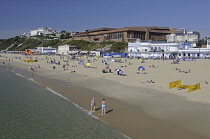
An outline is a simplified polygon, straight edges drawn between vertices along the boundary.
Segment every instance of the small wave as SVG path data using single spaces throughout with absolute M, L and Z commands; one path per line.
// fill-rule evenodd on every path
M 17 73 L 13 72 L 18 76 L 19 76 L 23 78 L 27 78 L 19 73 Z
M 47 86 L 47 90 L 48 90 L 54 94 L 59 96 L 64 99 L 67 100 L 73 104 L 73 105 L 87 113 L 88 115 L 94 118 L 99 120 L 108 125 L 108 124 L 101 120 L 97 117 L 93 115 L 92 116 L 92 112 L 88 110 L 85 110 L 85 109 L 81 107 L 77 104 L 73 102 L 64 96 L 55 91 L 48 87 Z
M 15 68 L 14 66 L 12 70 L 9 70 L 14 73 L 16 73 L 14 74 L 23 78 L 28 78 L 24 76 L 17 72 L 15 72 Z
M 16 73 L 15 70 L 15 69 L 14 67 L 11 71 L 10 69 L 11 72 Z
M 47 87 L 47 91 L 48 90 L 54 94 L 55 94 L 67 100 L 70 100 L 68 99 L 62 95 L 51 89 L 52 88 Z
M 54 94 L 60 96 L 60 97 L 69 101 L 77 107 L 84 111 L 86 110 L 84 109 L 77 104 L 73 102 L 64 96 L 60 94 L 48 87 L 47 86 L 47 90 L 48 90 Z
M 53 94 L 57 95 L 66 100 L 70 102 L 74 105 L 79 108 L 85 112 L 90 116 L 96 119 L 111 127 L 110 125 L 108 125 L 108 124 L 97 117 L 93 115 L 92 116 L 92 112 L 88 110 L 85 110 L 85 109 L 81 107 L 77 104 L 73 102 L 64 96 L 55 91 L 48 87 L 46 89 L 53 93 Z M 121 132 L 115 129 L 116 131 L 125 137 L 129 139 L 132 139 Z
M 39 85 L 41 85 L 39 83 L 32 78 L 28 78 L 28 80 L 33 82 Z
M 28 80 L 33 82 L 39 85 L 41 85 L 39 83 L 32 78 L 29 78 L 17 72 L 15 72 L 15 68 L 14 66 L 12 70 L 9 70 L 14 73 L 16 74 L 14 75 L 16 75 L 23 78 L 28 79 Z
M 92 117 L 92 111 L 88 111 L 88 115 L 91 115 Z

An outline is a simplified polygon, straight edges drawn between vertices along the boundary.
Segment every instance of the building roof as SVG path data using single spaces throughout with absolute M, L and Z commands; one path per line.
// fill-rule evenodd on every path
M 117 28 L 111 28 L 101 27 L 103 28 L 99 28 L 86 30 L 86 32 L 90 33 L 93 32 L 106 31 L 108 31 L 116 29 Z
M 85 36 L 89 34 L 88 32 L 82 32 L 74 36 L 83 36 L 84 35 Z
M 156 30 L 169 30 L 170 32 L 170 28 L 169 27 L 165 27 L 151 26 L 140 26 L 138 27 L 126 27 L 124 28 L 129 28 L 142 29 Z
M 183 33 L 173 33 L 178 36 L 183 36 L 185 34 Z
M 144 32 L 148 30 L 151 32 L 156 33 L 164 33 L 169 34 L 173 32 L 174 33 L 180 33 L 180 31 L 171 31 L 169 27 L 165 27 L 151 26 L 143 26 L 139 27 L 126 27 L 117 29 L 115 28 L 99 28 L 90 30 L 86 30 L 86 32 L 83 32 L 76 35 L 74 36 L 95 36 L 103 34 L 113 33 L 118 32 L 136 31 Z

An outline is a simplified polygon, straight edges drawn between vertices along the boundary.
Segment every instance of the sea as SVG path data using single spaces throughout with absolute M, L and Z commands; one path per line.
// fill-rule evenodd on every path
M 95 117 L 89 112 L 80 107 L 65 97 L 49 88 L 44 87 L 35 82 L 32 78 L 28 78 L 23 76 L 19 73 L 15 72 L 12 68 L 4 65 L 0 65 L 0 138 L 3 139 L 120 139 L 129 138 L 117 130 Z

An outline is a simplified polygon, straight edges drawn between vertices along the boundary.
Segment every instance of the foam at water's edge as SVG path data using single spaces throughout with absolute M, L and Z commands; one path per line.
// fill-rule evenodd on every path
M 26 79 L 35 83 L 39 85 L 41 85 L 39 83 L 32 78 L 29 78 L 25 76 L 20 74 L 21 73 L 15 72 L 15 68 L 14 66 L 12 70 L 9 70 L 14 73 L 18 76 L 23 77 L 21 78 L 26 78 Z
M 47 90 L 48 90 L 54 94 L 60 96 L 60 97 L 69 101 L 75 105 L 75 106 L 88 113 L 88 115 L 90 115 L 95 118 L 97 119 L 99 119 L 91 114 L 89 114 L 89 111 L 84 109 L 84 108 L 81 107 L 77 104 L 73 102 L 64 96 L 60 94 L 48 87 L 47 86 Z
M 97 117 L 93 115 L 92 116 L 92 112 L 88 110 L 85 110 L 85 109 L 81 107 L 77 104 L 73 102 L 64 96 L 55 91 L 48 87 L 45 88 L 54 94 L 70 102 L 74 105 L 79 108 L 86 113 L 87 113 L 87 115 L 91 116 L 91 117 L 96 119 L 102 122 L 108 126 L 112 128 L 112 127 L 105 122 L 101 120 Z M 42 85 L 40 84 L 33 79 L 34 78 L 29 78 L 25 76 L 20 74 L 21 73 L 15 72 L 15 67 L 12 68 L 14 69 L 9 70 L 12 72 L 16 75 L 26 79 L 35 83 L 39 85 Z M 132 139 L 119 131 L 115 129 L 118 133 L 129 139 Z
M 85 109 L 81 107 L 77 104 L 73 102 L 64 96 L 55 91 L 48 87 L 45 88 L 54 94 L 66 100 L 71 102 L 71 103 L 85 112 L 90 116 L 100 121 L 109 126 L 111 125 L 109 125 L 105 122 L 101 120 L 97 117 L 93 115 L 92 116 L 92 112 L 88 110 L 85 110 Z M 121 134 L 125 137 L 129 139 L 132 139 L 119 131 L 115 129 L 115 130 Z

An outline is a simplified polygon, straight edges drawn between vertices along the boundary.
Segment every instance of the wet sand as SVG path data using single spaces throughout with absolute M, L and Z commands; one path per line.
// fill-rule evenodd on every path
M 185 95 L 178 95 L 172 91 L 167 92 L 160 89 L 162 88 L 155 89 L 155 85 L 160 84 L 143 84 L 147 86 L 142 86 L 139 82 L 139 86 L 131 85 L 131 81 L 127 81 L 127 85 L 122 81 L 127 77 L 121 77 L 111 74 L 107 74 L 107 76 L 111 75 L 112 77 L 122 79 L 118 83 L 114 80 L 107 79 L 107 77 L 99 77 L 101 73 L 94 72 L 96 77 L 90 76 L 96 69 L 84 69 L 84 67 L 75 67 L 76 73 L 67 73 L 66 71 L 56 70 L 51 70 L 47 66 L 42 68 L 43 64 L 40 70 L 34 73 L 34 79 L 43 85 L 49 87 L 65 96 L 85 109 L 90 110 L 90 102 L 93 96 L 96 98 L 97 111 L 92 114 L 96 116 L 121 132 L 132 138 L 196 138 L 194 139 L 203 138 L 210 138 L 209 129 L 210 129 L 209 106 L 210 106 L 206 101 L 208 100 L 201 96 L 191 101 L 189 97 L 193 98 L 198 93 L 202 93 L 196 91 L 190 94 L 194 96 L 186 97 L 186 90 L 175 90 Z M 107 114 L 102 116 L 101 114 L 100 103 L 103 98 L 105 98 L 107 102 Z M 28 71 L 28 64 L 23 62 L 21 64 L 17 62 L 10 62 L 11 65 Z M 81 70 L 90 70 L 91 73 L 85 72 L 85 74 L 77 73 Z M 134 74 L 133 81 L 136 81 L 135 76 L 139 76 Z M 158 81 L 154 75 L 153 80 Z M 66 83 L 69 78 L 71 83 Z M 164 75 L 163 79 L 168 80 Z M 147 70 L 150 74 L 153 72 Z M 128 74 L 128 76 L 133 76 L 132 74 Z M 132 69 L 130 70 L 136 71 L 136 69 Z M 85 79 L 84 75 L 88 75 Z M 153 60 L 149 63 L 152 64 Z M 30 71 L 28 75 L 30 77 Z M 143 81 L 144 79 L 139 80 Z

